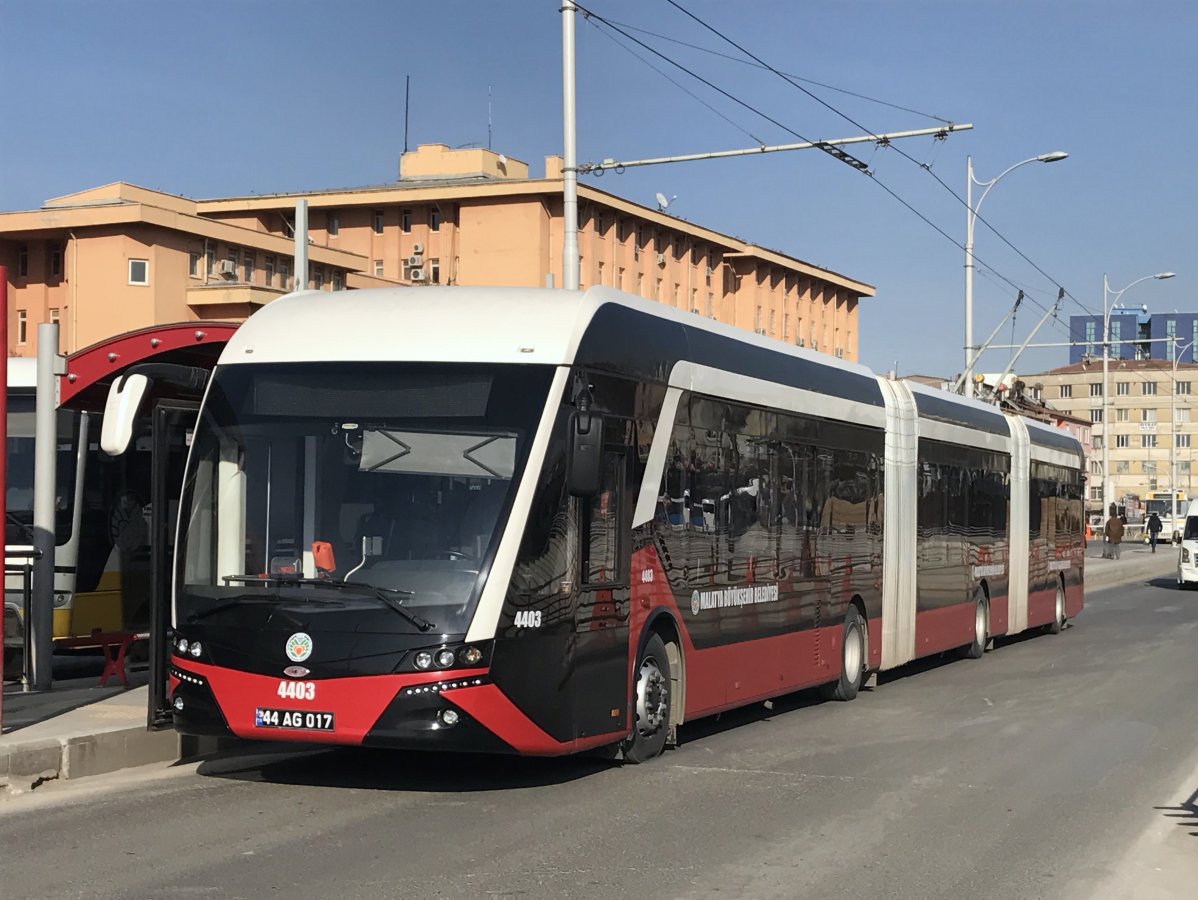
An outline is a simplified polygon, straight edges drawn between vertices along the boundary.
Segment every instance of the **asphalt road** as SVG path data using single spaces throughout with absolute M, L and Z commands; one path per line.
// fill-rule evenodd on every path
M 7 801 L 0 806 L 0 890 L 4 897 L 270 897 L 772 898 L 815 897 L 954 898 L 1059 898 L 1191 896 L 1195 869 L 1159 872 L 1151 857 L 1165 840 L 1191 864 L 1198 856 L 1198 824 L 1183 799 L 1198 790 L 1198 596 L 1161 582 L 1093 593 L 1082 616 L 1064 633 L 1007 642 L 980 660 L 935 661 L 906 668 L 848 704 L 822 703 L 807 694 L 686 727 L 681 747 L 649 765 L 621 768 L 593 761 L 455 757 L 352 751 L 246 755 L 163 771 L 147 770 Z

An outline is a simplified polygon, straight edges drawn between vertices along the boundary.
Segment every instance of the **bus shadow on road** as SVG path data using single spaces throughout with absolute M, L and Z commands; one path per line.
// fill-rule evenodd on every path
M 585 755 L 557 758 L 543 758 L 455 753 L 431 753 L 363 748 L 322 748 L 267 754 L 249 752 L 228 754 L 201 763 L 197 770 L 200 775 L 224 779 L 290 785 L 421 793 L 472 792 L 544 787 L 578 780 L 617 766 L 612 761 Z
M 1159 806 L 1153 808 L 1161 812 L 1166 817 L 1180 820 L 1174 823 L 1183 828 L 1198 828 L 1198 790 L 1195 790 L 1187 799 L 1175 806 Z M 1189 831 L 1191 836 L 1198 837 L 1198 830 Z

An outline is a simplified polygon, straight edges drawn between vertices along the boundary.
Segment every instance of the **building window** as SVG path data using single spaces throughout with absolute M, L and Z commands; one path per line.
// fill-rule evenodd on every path
M 709 289 L 712 285 L 713 275 L 713 267 L 709 264 L 706 268 L 705 279 L 705 284 Z
M 255 256 L 251 253 L 247 253 L 243 258 L 243 276 L 242 281 L 247 284 L 252 284 L 255 270 Z
M 1060 387 L 1060 398 L 1067 399 L 1072 397 L 1072 385 L 1068 384 L 1062 384 Z
M 226 259 L 227 265 L 222 267 L 222 274 L 236 275 L 237 260 L 240 252 L 238 247 L 234 245 L 230 245 L 228 251 Z
M 1094 356 L 1095 348 L 1094 343 L 1096 339 L 1097 323 L 1093 321 L 1089 321 L 1085 323 L 1085 339 L 1086 343 L 1085 350 L 1085 355 L 1090 356 Z
M 1146 408 L 1141 410 L 1141 422 L 1146 423 L 1156 423 L 1157 419 L 1156 410 L 1151 408 Z
M 1191 463 L 1189 460 L 1181 461 L 1177 461 L 1178 470 L 1180 474 L 1189 474 L 1191 470 Z
M 1144 461 L 1142 464 L 1142 474 L 1155 476 L 1157 473 L 1157 465 L 1155 461 Z
M 1166 336 L 1168 340 L 1167 347 L 1168 348 L 1167 357 L 1168 361 L 1173 361 L 1176 355 L 1177 343 L 1176 337 L 1177 323 L 1176 319 L 1170 319 L 1166 321 Z
M 621 266 L 618 268 L 617 279 L 617 283 L 616 287 L 621 290 L 625 290 L 625 268 Z
M 324 271 L 322 266 L 315 266 L 312 273 L 313 279 L 313 286 L 315 290 L 322 290 L 324 283 Z
M 276 262 L 275 257 L 271 255 L 264 256 L 264 282 L 267 287 L 274 287 L 274 279 Z
M 372 226 L 374 234 L 381 235 L 384 231 L 384 214 L 383 210 L 374 210 L 372 216 Z
M 332 289 L 335 291 L 342 291 L 344 283 L 342 271 L 334 269 L 332 273 Z
M 1116 474 L 1130 474 L 1130 463 L 1126 459 L 1121 461 L 1116 461 L 1115 468 Z M 1102 474 L 1099 472 L 1095 474 Z
M 1103 489 L 1101 486 L 1095 487 L 1090 487 L 1090 500 L 1100 502 L 1103 500 Z
M 199 278 L 199 273 L 200 261 L 201 257 L 200 252 L 189 252 L 189 276 L 193 278 Z
M 1175 387 L 1175 393 L 1181 395 L 1187 395 L 1191 394 L 1191 382 L 1176 382 Z
M 1155 448 L 1157 445 L 1157 436 L 1153 434 L 1145 434 L 1141 436 L 1141 448 L 1148 449 Z
M 654 294 L 653 299 L 660 302 L 662 298 L 662 279 L 658 277 L 655 281 Z
M 1117 382 L 1116 391 L 1118 396 L 1126 396 L 1130 394 L 1130 382 Z
M 291 260 L 286 259 L 282 259 L 279 264 L 280 278 L 280 285 L 283 290 L 291 290 L 293 287 L 292 283 L 291 268 L 292 264 Z
M 49 308 L 49 319 L 51 324 L 59 325 L 60 319 L 60 312 L 59 308 Z
M 436 232 L 440 230 L 441 224 L 441 212 L 438 206 L 432 206 L 430 213 L 430 231 Z
M 401 231 L 404 233 L 411 233 L 412 215 L 412 209 L 403 209 L 401 215 Z
M 1096 408 L 1090 410 L 1091 423 L 1099 423 L 1103 421 L 1102 416 L 1102 408 Z
M 1129 413 L 1130 411 L 1127 407 L 1115 409 L 1115 422 L 1126 422 L 1130 421 Z
M 205 250 L 205 277 L 209 276 L 212 274 L 215 267 L 215 249 L 210 247 Z
M 1097 382 L 1089 384 L 1089 393 L 1091 397 L 1098 397 L 1102 396 L 1102 392 L 1103 384 Z
M 1130 445 L 1129 435 L 1124 434 L 1115 436 L 1115 447 L 1118 449 L 1127 449 Z
M 644 277 L 643 273 L 637 273 L 637 295 L 643 297 L 644 297 Z
M 60 279 L 63 274 L 63 253 L 61 245 L 52 245 L 49 249 L 49 277 L 53 279 Z
M 1183 448 L 1188 448 L 1191 446 L 1190 441 L 1190 434 L 1186 433 L 1175 434 L 1175 447 L 1180 449 Z
M 1103 437 L 1100 435 L 1092 437 L 1092 441 L 1093 449 L 1098 450 L 1102 449 L 1103 443 Z
M 27 278 L 29 267 L 29 254 L 27 245 L 20 245 L 18 249 L 17 274 L 17 278 Z
M 1109 324 L 1109 334 L 1113 350 L 1113 355 L 1117 358 L 1121 357 L 1121 346 L 1120 342 L 1121 332 L 1121 324 L 1116 316 Z
M 28 327 L 27 320 L 27 312 L 24 310 L 17 310 L 17 344 L 27 344 L 27 331 Z
M 381 259 L 375 259 L 373 263 L 373 273 L 375 277 L 383 277 L 384 271 L 384 261 Z
M 1190 422 L 1190 412 L 1189 408 L 1177 408 L 1174 412 L 1174 420 L 1175 424 L 1182 424 Z
M 1157 384 L 1154 382 L 1144 382 L 1142 385 L 1142 394 L 1148 396 L 1157 394 Z
M 330 237 L 338 237 L 340 224 L 339 213 L 335 211 L 331 211 L 327 213 L 327 232 Z
M 131 285 L 148 285 L 148 260 L 140 259 L 130 259 L 128 262 L 128 283 Z
M 1090 474 L 1095 475 L 1100 475 L 1102 471 L 1102 466 L 1100 460 L 1092 460 L 1090 464 Z
M 429 263 L 430 275 L 429 282 L 436 284 L 440 283 L 440 264 L 439 259 L 430 259 Z

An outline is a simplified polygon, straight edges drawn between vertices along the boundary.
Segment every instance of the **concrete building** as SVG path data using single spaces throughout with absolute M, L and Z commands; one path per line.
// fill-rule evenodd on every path
M 451 150 L 443 145 L 424 145 L 402 157 L 400 181 L 382 186 L 303 193 L 193 200 L 120 182 L 50 200 L 40 210 L 0 213 L 0 263 L 9 266 L 10 355 L 35 355 L 37 323 L 59 321 L 64 353 L 127 330 L 170 321 L 216 319 L 237 321 L 294 287 L 293 236 L 295 200 L 309 200 L 309 288 L 328 290 L 394 284 L 545 286 L 549 278 L 561 285 L 562 186 L 560 157 L 547 157 L 544 178 L 530 178 L 527 164 L 485 149 Z M 861 281 L 579 184 L 581 285 L 602 284 L 852 361 L 858 357 L 858 302 L 875 290 Z
M 1022 377 L 1026 383 L 1039 383 L 1043 399 L 1056 408 L 1093 423 L 1093 449 L 1088 465 L 1087 510 L 1102 511 L 1103 442 L 1109 440 L 1109 456 L 1116 503 L 1129 494 L 1144 497 L 1149 490 L 1170 490 L 1171 461 L 1176 461 L 1177 487 L 1191 497 L 1198 483 L 1193 480 L 1193 449 L 1197 446 L 1198 418 L 1194 413 L 1198 365 L 1177 361 L 1175 377 L 1174 363 L 1166 359 L 1112 359 L 1109 363 L 1107 421 L 1103 422 L 1103 381 L 1101 358 Z

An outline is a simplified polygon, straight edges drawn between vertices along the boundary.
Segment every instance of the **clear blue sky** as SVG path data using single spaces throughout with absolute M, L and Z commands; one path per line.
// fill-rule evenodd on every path
M 404 76 L 412 80 L 409 143 L 486 144 L 489 85 L 492 91 L 493 147 L 543 171 L 543 156 L 561 151 L 560 24 L 557 0 L 381 2 L 377 0 L 208 0 L 201 2 L 2 0 L 0 78 L 5 86 L 7 137 L 0 146 L 0 210 L 36 208 L 47 198 L 118 180 L 195 197 L 374 184 L 394 179 L 403 142 Z M 1101 311 L 1103 272 L 1117 288 L 1153 271 L 1175 270 L 1177 279 L 1140 284 L 1122 298 L 1157 312 L 1198 309 L 1198 180 L 1195 176 L 1198 5 L 1191 0 L 822 0 L 680 0 L 685 7 L 782 71 L 974 127 L 939 144 L 922 137 L 898 144 L 963 197 L 969 153 L 982 180 L 1043 151 L 1066 150 L 1066 162 L 1027 165 L 1004 179 L 986 199 L 981 215 L 1091 311 Z M 963 252 L 872 182 L 886 185 L 961 245 L 966 208 L 922 169 L 895 152 L 864 146 L 856 153 L 872 166 L 872 179 L 816 151 L 610 173 L 595 185 L 650 206 L 657 190 L 676 197 L 672 213 L 872 283 L 878 295 L 861 306 L 861 360 L 877 370 L 947 374 L 959 371 L 963 338 Z M 633 158 L 750 146 L 754 141 L 621 48 L 593 24 L 578 23 L 579 159 Z M 806 138 L 850 137 L 861 130 L 768 72 L 637 34 L 646 41 Z M 975 336 L 980 342 L 1011 305 L 1015 291 L 986 267 L 1027 289 L 1029 297 L 1014 327 L 1019 341 L 1056 295 L 1056 288 L 979 223 L 976 239 Z M 603 17 L 726 53 L 737 53 L 662 0 L 582 0 Z M 872 132 L 929 127 L 933 119 L 809 85 L 812 91 Z M 795 137 L 670 69 L 670 74 L 757 138 L 772 145 Z M 1018 368 L 1025 372 L 1065 363 L 1066 349 L 1029 351 Z M 1064 321 L 1080 307 L 1067 300 L 1059 328 L 1043 328 L 1036 340 L 1067 340 Z M 1000 370 L 1007 356 L 996 352 L 983 359 L 982 370 Z

